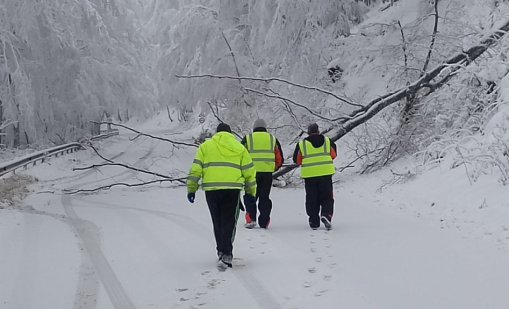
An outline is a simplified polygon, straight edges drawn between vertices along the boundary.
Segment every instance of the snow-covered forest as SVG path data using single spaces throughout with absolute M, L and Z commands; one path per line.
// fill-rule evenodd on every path
M 0 164 L 58 145 L 80 141 L 86 149 L 0 177 L 0 279 L 0 304 L 0 308 L 230 308 L 309 308 L 319 306 L 354 308 L 507 308 L 509 234 L 507 193 L 509 172 L 509 0 L 0 0 Z M 239 224 L 234 272 L 219 275 L 212 271 L 205 253 L 213 243 L 204 195 L 197 195 L 197 203 L 188 208 L 183 185 L 198 144 L 214 132 L 219 121 L 230 124 L 237 138 L 251 132 L 256 118 L 263 118 L 284 149 L 285 165 L 275 176 L 273 228 L 248 231 Z M 338 145 L 334 182 L 337 216 L 333 231 L 308 231 L 304 216 L 304 188 L 292 161 L 292 151 L 313 121 Z M 121 129 L 119 136 L 95 143 L 87 138 L 100 133 L 98 122 Z
M 368 102 L 410 84 L 446 60 L 478 44 L 502 25 L 507 14 L 507 2 L 497 0 L 437 1 L 344 1 L 326 0 L 313 2 L 264 0 L 226 1 L 132 1 L 124 0 L 50 1 L 36 2 L 3 0 L 0 5 L 1 23 L 1 144 L 5 147 L 39 147 L 73 141 L 92 133 L 90 121 L 99 121 L 111 117 L 118 122 L 149 118 L 158 112 L 171 111 L 170 118 L 176 121 L 196 121 L 197 115 L 219 118 L 232 124 L 238 132 L 245 133 L 251 126 L 245 121 L 256 116 L 265 117 L 274 129 L 290 144 L 308 123 L 315 121 L 334 132 L 337 121 Z M 473 178 L 488 164 L 495 164 L 504 182 L 508 180 L 507 158 L 499 156 L 507 147 L 504 130 L 495 116 L 503 101 L 503 79 L 507 74 L 506 39 L 501 41 L 430 95 L 426 89 L 403 100 L 353 132 L 349 146 L 365 163 L 365 169 L 383 165 L 401 155 L 423 153 L 423 160 L 435 160 L 446 152 L 476 161 Z M 177 77 L 205 74 L 239 77 L 276 78 L 333 92 L 339 99 L 326 94 L 276 81 L 268 83 L 247 79 L 185 78 Z

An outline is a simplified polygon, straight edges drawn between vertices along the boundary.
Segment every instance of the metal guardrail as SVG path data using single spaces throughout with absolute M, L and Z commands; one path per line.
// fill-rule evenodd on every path
M 13 160 L 6 163 L 0 164 L 0 177 L 11 172 L 16 172 L 14 171 L 20 168 L 26 168 L 30 165 L 36 165 L 37 162 L 44 162 L 47 158 L 54 157 L 68 153 L 72 153 L 79 150 L 84 148 L 81 143 L 69 143 L 40 151 L 32 153 L 24 157 Z M 90 140 L 98 140 L 107 138 L 119 134 L 118 130 L 112 130 L 96 136 L 91 137 Z

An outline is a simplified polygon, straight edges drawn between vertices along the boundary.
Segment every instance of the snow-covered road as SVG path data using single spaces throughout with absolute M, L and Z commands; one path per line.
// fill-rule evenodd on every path
M 437 225 L 404 212 L 382 206 L 390 201 L 366 202 L 375 199 L 359 198 L 360 194 L 377 196 L 360 182 L 349 184 L 345 179 L 336 189 L 336 210 L 333 230 L 309 230 L 303 204 L 304 192 L 302 188 L 274 189 L 272 196 L 274 207 L 270 229 L 249 230 L 242 228 L 243 218 L 239 220 L 234 255 L 234 268 L 221 273 L 215 269 L 215 248 L 210 220 L 203 193 L 199 193 L 194 205 L 187 204 L 184 187 L 172 188 L 167 184 L 140 188 L 117 188 L 88 195 L 66 195 L 59 193 L 62 188 L 90 188 L 115 182 L 137 182 L 146 179 L 130 171 L 113 167 L 71 173 L 72 166 L 86 166 L 100 161 L 92 153 L 82 152 L 54 160 L 26 172 L 39 177 L 35 190 L 20 207 L 0 210 L 0 308 L 81 308 L 85 309 L 176 308 L 362 308 L 509 309 L 509 261 L 507 250 L 477 238 L 469 238 L 450 229 L 440 229 Z M 141 138 L 132 143 L 124 135 L 103 143 L 101 150 L 107 157 L 130 164 L 157 171 L 175 169 L 187 171 L 195 149 L 187 151 L 173 150 L 166 144 Z M 161 162 L 173 162 L 171 167 L 163 167 Z

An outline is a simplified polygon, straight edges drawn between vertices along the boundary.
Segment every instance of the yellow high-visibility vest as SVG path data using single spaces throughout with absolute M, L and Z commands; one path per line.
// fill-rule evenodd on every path
M 325 137 L 324 145 L 320 147 L 315 148 L 310 141 L 304 140 L 299 142 L 299 147 L 303 158 L 301 168 L 301 178 L 306 178 L 329 175 L 333 175 L 335 173 L 335 169 L 331 155 L 331 142 L 329 138 Z
M 199 186 L 199 180 L 202 179 L 201 187 L 206 191 L 225 189 L 244 189 L 246 193 L 256 196 L 256 170 L 249 154 L 244 146 L 239 142 L 235 138 L 231 133 L 225 132 L 218 132 L 210 139 L 201 144 L 191 167 L 187 180 L 188 192 L 196 192 Z
M 246 145 L 247 149 L 250 154 L 256 170 L 258 172 L 275 172 L 275 152 L 274 152 L 276 145 L 275 137 L 271 134 L 267 132 L 254 132 L 246 136 Z

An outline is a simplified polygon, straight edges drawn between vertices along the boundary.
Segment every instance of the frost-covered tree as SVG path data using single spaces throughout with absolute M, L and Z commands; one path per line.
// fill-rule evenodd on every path
M 154 39 L 164 48 L 158 64 L 160 89 L 165 89 L 160 94 L 161 101 L 171 105 L 196 107 L 201 111 L 209 109 L 207 102 L 223 108 L 225 120 L 239 124 L 255 114 L 274 118 L 279 117 L 280 121 L 291 122 L 291 116 L 281 110 L 285 108 L 276 100 L 267 100 L 260 96 L 239 92 L 239 82 L 249 87 L 249 82 L 207 80 L 203 79 L 187 80 L 179 80 L 174 74 L 201 74 L 205 73 L 248 76 L 275 76 L 287 78 L 297 82 L 314 83 L 323 76 L 327 75 L 327 60 L 323 52 L 337 38 L 349 35 L 351 25 L 361 20 L 361 9 L 355 1 L 346 0 L 342 1 L 328 0 L 311 2 L 301 1 L 249 0 L 240 1 L 223 0 L 219 1 L 191 1 L 170 6 L 164 2 L 155 11 L 154 21 L 163 16 L 176 19 L 174 26 L 165 28 L 164 33 L 158 32 Z M 307 104 L 323 106 L 324 99 L 308 93 L 295 93 L 285 87 L 280 87 L 276 89 L 284 95 L 291 94 L 303 97 Z M 280 116 L 288 118 L 283 121 Z M 249 128 L 250 124 L 243 126 Z
M 11 146 L 30 143 L 44 144 L 50 141 L 56 143 L 74 140 L 88 133 L 88 120 L 98 120 L 104 112 L 112 114 L 125 113 L 128 109 L 131 114 L 147 114 L 153 111 L 155 92 L 148 74 L 150 69 L 144 57 L 150 47 L 136 32 L 141 23 L 136 15 L 142 5 L 136 1 L 108 0 L 65 0 L 29 1 L 0 1 L 0 95 L 3 111 L 3 119 L 10 119 L 18 122 L 4 130 L 4 140 Z

